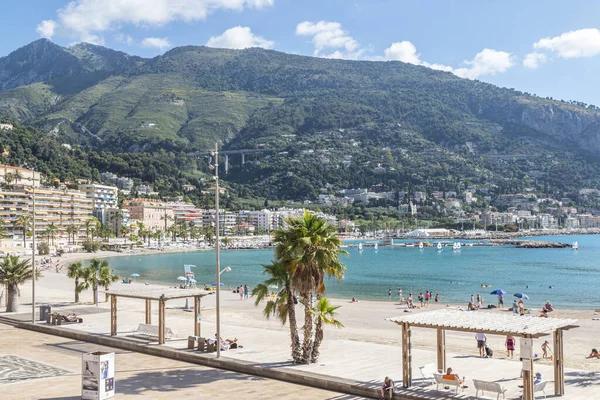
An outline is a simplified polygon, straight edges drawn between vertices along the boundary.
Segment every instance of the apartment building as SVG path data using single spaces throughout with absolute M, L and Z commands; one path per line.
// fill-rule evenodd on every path
M 83 184 L 79 186 L 79 190 L 85 193 L 86 197 L 92 200 L 94 205 L 94 215 L 103 225 L 109 222 L 107 214 L 107 210 L 116 208 L 118 205 L 118 188 L 115 186 L 111 186 L 96 184 Z
M 168 205 L 173 208 L 174 216 L 175 220 L 183 220 L 187 222 L 193 222 L 196 227 L 203 227 L 203 218 L 204 210 L 198 209 L 193 203 L 185 202 L 169 202 Z
M 0 182 L 6 183 L 13 186 L 20 186 L 39 187 L 41 174 L 32 170 L 25 168 L 0 164 Z
M 174 218 L 174 209 L 167 203 L 149 199 L 137 198 L 139 199 L 125 200 L 123 203 L 123 207 L 129 210 L 129 216 L 132 221 L 137 221 L 143 223 L 145 228 L 150 230 L 154 229 L 163 230 L 168 229 L 173 224 Z

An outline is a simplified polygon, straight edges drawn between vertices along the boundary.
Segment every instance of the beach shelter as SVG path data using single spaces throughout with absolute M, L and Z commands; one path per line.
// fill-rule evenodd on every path
M 563 331 L 578 327 L 577 320 L 557 318 L 537 318 L 533 316 L 518 316 L 506 313 L 471 312 L 445 309 L 390 318 L 386 320 L 396 323 L 402 327 L 402 363 L 403 385 L 407 389 L 412 383 L 411 327 L 437 329 L 437 368 L 440 373 L 446 370 L 446 357 L 445 334 L 447 330 L 451 331 L 481 333 L 506 336 L 510 335 L 524 339 L 529 340 L 552 334 L 554 347 L 554 387 L 556 395 L 564 395 L 564 376 Z M 523 400 L 534 400 L 534 392 L 533 357 L 527 358 L 522 355 L 523 361 Z

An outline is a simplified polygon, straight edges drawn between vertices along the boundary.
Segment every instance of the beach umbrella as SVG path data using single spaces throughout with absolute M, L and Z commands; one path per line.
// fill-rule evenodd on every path
M 137 277 L 141 276 L 137 273 L 134 273 L 129 276 L 133 277 Z
M 196 283 L 198 282 L 194 279 L 190 279 L 190 281 L 189 279 L 190 283 Z
M 216 282 L 213 282 L 212 286 L 216 286 Z M 224 286 L 224 283 L 222 282 L 221 281 L 220 286 Z
M 518 298 L 526 299 L 527 300 L 529 299 L 528 295 L 524 294 L 526 293 L 522 293 L 518 292 L 520 293 L 515 293 L 514 296 Z
M 183 276 L 179 276 L 177 279 L 177 280 L 182 281 L 187 281 L 187 278 Z
M 269 288 L 278 289 L 278 286 L 273 284 L 268 286 Z
M 489 294 L 495 295 L 499 295 L 499 294 L 503 295 L 507 293 L 507 292 L 501 289 L 497 289 L 493 291 Z

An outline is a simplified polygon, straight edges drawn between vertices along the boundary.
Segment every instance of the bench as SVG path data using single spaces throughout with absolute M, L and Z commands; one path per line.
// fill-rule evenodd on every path
M 435 380 L 434 375 L 437 371 L 437 370 L 434 364 L 426 364 L 428 365 L 420 366 L 419 368 L 424 384 L 428 384 L 430 385 L 435 383 Z
M 208 343 L 207 339 L 201 337 L 199 338 L 198 339 L 198 349 L 199 351 L 208 353 L 215 352 L 217 351 L 217 347 L 216 342 L 211 344 Z
M 445 379 L 444 380 L 443 375 L 435 373 L 434 372 L 434 377 L 436 384 L 436 390 L 439 390 L 439 385 L 445 386 L 454 387 L 457 394 L 458 394 L 458 391 L 461 386 L 460 382 L 458 379 L 452 380 Z
M 479 391 L 481 391 L 481 395 L 484 396 L 484 391 L 491 392 L 497 394 L 497 400 L 501 399 L 500 398 L 500 394 L 504 399 L 507 389 L 503 388 L 499 383 L 493 382 L 484 381 L 473 379 L 474 386 L 476 390 L 476 398 L 479 398 Z
M 144 324 L 139 324 L 137 328 L 134 332 L 134 334 L 142 336 L 149 337 L 157 339 L 159 338 L 159 331 L 158 326 L 154 325 Z M 165 339 L 170 339 L 176 336 L 175 332 L 171 330 L 168 326 L 165 330 Z

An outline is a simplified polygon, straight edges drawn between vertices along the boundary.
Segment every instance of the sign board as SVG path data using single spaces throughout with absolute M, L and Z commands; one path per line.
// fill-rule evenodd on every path
M 521 338 L 520 341 L 520 357 L 524 359 L 532 359 L 533 357 L 533 339 L 527 338 Z
M 100 352 L 88 353 L 82 355 L 82 399 L 95 400 L 100 400 L 114 397 L 115 393 L 115 376 L 114 353 Z

